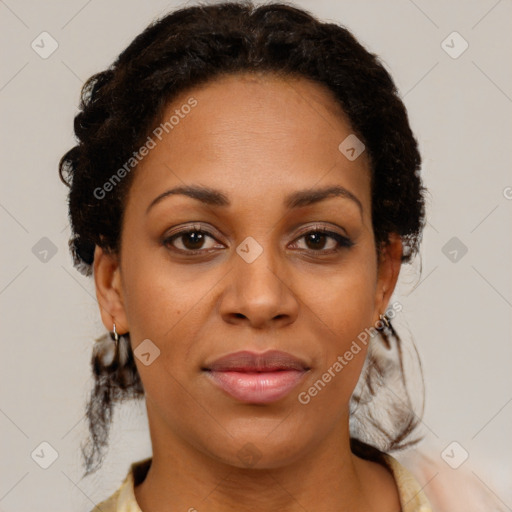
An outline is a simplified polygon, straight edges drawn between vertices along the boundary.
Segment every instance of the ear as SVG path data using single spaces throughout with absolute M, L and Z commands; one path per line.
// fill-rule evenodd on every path
M 100 247 L 96 245 L 94 256 L 94 278 L 96 291 L 96 295 L 100 309 L 102 321 L 107 330 L 112 331 L 114 322 L 116 325 L 116 331 L 120 334 L 126 334 L 129 330 L 129 325 L 126 316 L 124 305 L 118 256 L 114 254 L 107 253 Z
M 384 314 L 388 306 L 391 297 L 396 285 L 402 263 L 401 259 L 403 250 L 401 239 L 399 235 L 392 232 L 389 236 L 389 241 L 382 248 L 379 255 L 375 302 L 374 323 L 378 320 L 380 314 Z

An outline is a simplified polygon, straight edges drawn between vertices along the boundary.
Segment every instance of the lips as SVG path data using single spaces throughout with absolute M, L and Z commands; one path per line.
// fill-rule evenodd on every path
M 236 400 L 240 402 L 261 404 L 275 402 L 289 394 L 303 379 L 310 368 L 305 362 L 288 353 L 274 350 L 261 353 L 256 353 L 248 351 L 242 351 L 230 354 L 214 361 L 203 368 L 205 373 L 212 383 Z

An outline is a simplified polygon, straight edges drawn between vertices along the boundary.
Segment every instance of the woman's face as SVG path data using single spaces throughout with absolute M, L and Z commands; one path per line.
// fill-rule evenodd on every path
M 374 325 L 386 308 L 399 272 L 401 244 L 394 237 L 378 266 L 372 223 L 369 161 L 364 151 L 356 158 L 359 148 L 352 138 L 339 147 L 353 132 L 343 113 L 326 88 L 304 79 L 283 79 L 268 74 L 226 76 L 182 94 L 167 107 L 163 122 L 175 116 L 165 129 L 150 134 L 155 144 L 138 166 L 128 196 L 123 224 L 120 263 L 97 248 L 95 262 L 96 285 L 105 325 L 110 329 L 114 320 L 119 332 L 129 332 L 145 392 L 153 446 L 181 443 L 215 459 L 243 468 L 248 459 L 258 459 L 258 467 L 274 467 L 291 462 L 339 432 L 348 433 L 348 403 L 366 357 L 366 345 L 348 361 L 344 356 L 361 332 Z M 255 360 L 241 358 L 228 367 L 211 365 L 217 359 L 243 350 L 258 355 L 272 350 L 286 352 L 301 364 L 290 368 L 286 359 L 254 369 Z M 314 392 L 307 392 L 327 371 L 332 376 Z M 200 188 L 194 198 L 182 191 Z M 334 364 L 343 358 L 342 370 Z M 338 193 L 323 193 L 331 188 Z

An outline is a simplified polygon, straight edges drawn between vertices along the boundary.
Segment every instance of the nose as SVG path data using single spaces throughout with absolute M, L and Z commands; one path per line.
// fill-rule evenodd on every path
M 234 253 L 232 259 L 232 269 L 226 277 L 225 288 L 220 299 L 220 313 L 224 321 L 231 324 L 246 324 L 256 329 L 283 327 L 294 322 L 298 316 L 299 303 L 291 287 L 290 278 L 290 272 L 286 271 L 284 264 L 278 266 L 277 259 L 269 249 L 265 249 L 255 260 L 245 259 L 238 253 Z

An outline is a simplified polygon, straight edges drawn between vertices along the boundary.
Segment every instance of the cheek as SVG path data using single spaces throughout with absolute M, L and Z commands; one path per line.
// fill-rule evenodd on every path
M 197 332 L 200 322 L 197 317 L 199 305 L 208 288 L 204 289 L 200 286 L 190 286 L 175 277 L 171 281 L 164 272 L 156 267 L 151 267 L 145 272 L 140 271 L 133 275 L 128 275 L 126 281 L 130 283 L 126 290 L 125 306 L 130 327 L 130 338 L 137 368 L 145 390 L 146 396 L 150 401 L 160 404 L 159 409 L 169 409 L 169 404 L 173 404 L 172 411 L 182 411 L 182 403 L 186 396 L 183 392 L 191 370 L 185 363 L 190 360 L 189 353 L 191 342 L 197 338 Z M 158 349 L 153 349 L 158 356 L 146 366 L 143 358 L 138 356 L 142 351 L 143 344 L 148 338 Z
M 305 391 L 315 396 L 315 403 L 321 408 L 335 405 L 340 406 L 347 403 L 358 380 L 365 360 L 373 320 L 375 301 L 376 266 L 370 255 L 366 257 L 359 253 L 344 267 L 340 267 L 340 271 L 332 275 L 319 286 L 313 289 L 313 282 L 302 279 L 304 290 L 316 290 L 305 295 L 310 317 L 323 343 L 316 348 L 318 355 L 318 365 L 314 374 L 308 382 L 308 386 L 314 385 L 315 389 L 308 387 Z
M 376 268 L 375 263 L 370 256 L 361 252 L 353 254 L 336 272 L 330 272 L 328 278 L 322 279 L 317 276 L 301 278 L 302 298 L 318 319 L 319 328 L 324 328 L 329 335 L 336 340 L 337 349 L 341 349 L 367 327 L 371 326 L 374 313 L 376 290 Z
M 134 252 L 123 260 L 123 282 L 124 304 L 130 327 L 132 338 L 136 340 L 147 338 L 154 339 L 156 343 L 162 343 L 167 340 L 174 339 L 173 332 L 182 329 L 186 324 L 190 324 L 196 310 L 200 307 L 201 301 L 207 300 L 208 292 L 214 285 L 216 281 L 215 276 L 205 268 L 201 269 L 190 266 L 181 269 L 179 265 L 172 265 L 160 250 L 139 250 L 138 256 L 136 247 Z
M 197 361 L 196 347 L 201 340 L 201 332 L 206 322 L 205 309 L 221 276 L 205 268 L 180 268 L 176 265 L 172 265 L 156 251 L 147 251 L 144 258 L 137 258 L 135 252 L 123 261 L 124 305 L 129 324 L 132 349 L 137 357 L 137 347 L 148 338 L 159 350 L 158 358 L 151 365 L 146 366 L 136 359 L 136 363 L 145 388 L 149 392 L 159 393 L 159 389 L 168 394 L 180 393 L 179 383 L 187 380 L 199 370 L 190 363 Z
M 199 372 L 199 359 L 196 352 L 201 343 L 201 330 L 205 324 L 205 307 L 219 278 L 206 271 L 200 272 L 192 279 L 191 273 L 154 260 L 148 255 L 147 265 L 126 265 L 125 307 L 130 325 L 130 337 L 136 364 L 144 389 L 150 420 L 158 431 L 164 425 L 170 426 L 175 434 L 193 444 L 204 436 L 204 431 L 217 433 L 218 426 L 212 419 L 216 412 L 208 413 L 207 403 L 195 383 Z M 159 349 L 159 356 L 147 366 L 137 356 L 137 347 L 144 339 L 150 339 Z

